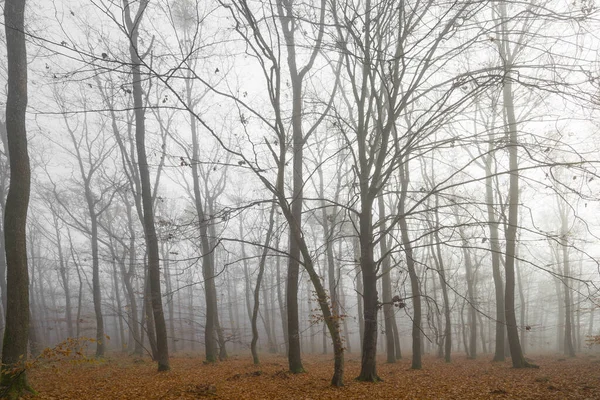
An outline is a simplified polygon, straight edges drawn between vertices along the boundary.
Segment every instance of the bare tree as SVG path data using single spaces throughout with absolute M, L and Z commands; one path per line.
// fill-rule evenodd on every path
M 19 399 L 24 391 L 34 392 L 28 383 L 24 362 L 27 358 L 27 349 L 30 311 L 29 304 L 29 281 L 26 242 L 26 224 L 30 193 L 30 169 L 25 118 L 27 103 L 27 60 L 24 18 L 25 0 L 7 0 L 4 5 L 4 20 L 7 48 L 8 80 L 8 94 L 6 106 L 6 124 L 8 152 L 10 163 L 10 182 L 5 206 L 4 227 L 7 270 L 7 295 L 6 320 L 2 353 L 1 384 L 5 388 L 2 396 L 12 399 Z
M 163 309 L 160 282 L 160 260 L 158 240 L 155 227 L 153 199 L 146 149 L 145 110 L 143 98 L 141 67 L 143 55 L 140 55 L 138 46 L 139 26 L 148 5 L 148 0 L 141 1 L 135 14 L 132 19 L 131 3 L 127 0 L 123 0 L 125 23 L 130 43 L 129 49 L 132 66 L 132 80 L 136 127 L 136 143 L 137 157 L 141 187 L 144 229 L 148 258 L 148 278 L 152 310 L 156 331 L 158 371 L 165 371 L 170 369 L 168 347 L 167 332 Z

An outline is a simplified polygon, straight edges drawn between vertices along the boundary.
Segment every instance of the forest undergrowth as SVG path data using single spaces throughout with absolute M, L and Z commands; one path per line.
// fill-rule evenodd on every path
M 410 358 L 401 359 L 395 364 L 386 364 L 382 358 L 377 370 L 383 381 L 375 384 L 354 381 L 360 370 L 360 358 L 358 354 L 348 354 L 346 363 L 345 387 L 335 389 L 329 385 L 332 372 L 332 355 L 304 356 L 305 373 L 294 375 L 287 372 L 287 359 L 282 356 L 263 356 L 261 365 L 253 365 L 250 356 L 234 356 L 227 360 L 213 365 L 204 364 L 200 355 L 180 355 L 172 358 L 170 372 L 156 372 L 156 364 L 149 359 L 115 355 L 99 360 L 64 360 L 39 363 L 30 372 L 29 381 L 39 393 L 34 399 L 197 399 L 201 398 L 224 399 L 485 399 L 600 399 L 600 355 L 580 355 L 575 358 L 564 358 L 560 355 L 532 357 L 540 369 L 512 369 L 510 362 L 494 363 L 486 354 L 473 361 L 457 354 L 450 364 L 430 356 L 424 358 L 422 370 L 410 370 Z

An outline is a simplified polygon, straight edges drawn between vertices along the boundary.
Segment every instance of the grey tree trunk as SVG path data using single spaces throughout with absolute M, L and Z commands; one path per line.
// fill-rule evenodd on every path
M 569 244 L 568 240 L 569 232 L 569 224 L 567 212 L 568 205 L 564 204 L 564 200 L 558 200 L 561 223 L 560 234 L 560 243 L 562 256 L 563 276 L 561 280 L 564 293 L 564 319 L 565 323 L 564 328 L 564 354 L 569 357 L 575 357 L 575 347 L 573 341 L 573 316 L 571 296 L 571 289 L 569 280 L 571 276 L 571 268 L 569 256 Z
M 155 226 L 152 192 L 146 149 L 145 111 L 143 99 L 141 68 L 142 61 L 138 53 L 138 28 L 149 0 L 141 0 L 133 20 L 131 16 L 130 1 L 124 0 L 123 3 L 125 19 L 130 42 L 129 50 L 132 64 L 132 80 L 136 127 L 135 133 L 138 164 L 142 195 L 143 222 L 148 258 L 148 277 L 151 299 L 152 312 L 155 325 L 157 345 L 157 362 L 159 371 L 165 371 L 170 369 L 168 348 L 167 333 L 163 309 L 160 282 L 160 268 L 159 249 Z
M 251 349 L 254 365 L 259 365 L 259 360 L 257 348 L 258 336 L 258 330 L 257 321 L 259 310 L 261 285 L 265 269 L 265 266 L 274 226 L 274 214 L 276 205 L 275 200 L 271 207 L 269 218 L 269 223 L 266 234 L 265 242 L 259 262 L 259 266 L 256 284 L 254 291 L 254 301 L 251 322 L 252 332 Z M 269 329 L 267 325 L 267 333 Z
M 458 214 L 458 210 L 455 210 L 455 215 L 459 226 L 459 230 L 462 241 L 462 248 L 465 267 L 465 276 L 467 283 L 467 288 L 469 308 L 468 319 L 469 330 L 468 351 L 468 358 L 475 359 L 477 351 L 477 309 L 475 291 L 475 276 L 470 253 L 468 248 L 469 244 L 464 232 L 464 228 L 459 220 Z
M 488 142 L 488 155 L 485 159 L 486 189 L 486 204 L 488 220 L 488 225 L 490 234 L 489 243 L 491 252 L 492 270 L 496 303 L 495 326 L 495 348 L 493 361 L 503 362 L 505 359 L 505 342 L 506 322 L 504 309 L 505 307 L 504 284 L 501 272 L 500 259 L 501 250 L 500 246 L 498 225 L 494 203 L 492 168 L 494 143 L 495 141 L 491 132 Z
M 421 336 L 422 330 L 421 326 L 422 322 L 422 312 L 420 282 L 416 270 L 416 260 L 414 259 L 413 248 L 408 232 L 408 225 L 405 216 L 405 207 L 408 185 L 410 178 L 407 165 L 402 161 L 400 163 L 399 172 L 402 184 L 398 211 L 401 216 L 399 220 L 399 225 L 401 233 L 401 238 L 406 258 L 406 263 L 411 284 L 411 292 L 413 299 L 412 342 L 412 369 L 420 369 L 422 366 L 422 349 Z
M 388 253 L 387 239 L 384 235 L 386 230 L 385 221 L 385 205 L 382 195 L 378 199 L 379 218 L 382 222 L 379 223 L 380 229 L 380 252 L 382 259 L 381 265 L 382 285 L 383 310 L 386 345 L 386 354 L 388 363 L 396 363 L 396 357 L 394 333 L 398 329 L 393 327 L 396 323 L 394 315 L 394 311 L 392 301 L 391 268 L 390 257 Z
M 444 344 L 443 348 L 444 358 L 447 363 L 451 362 L 452 342 L 451 312 L 448 293 L 448 284 L 446 278 L 445 265 L 441 249 L 441 240 L 438 227 L 440 226 L 439 215 L 439 197 L 435 196 L 435 209 L 434 213 L 435 221 L 435 226 L 432 228 L 434 233 L 433 236 L 435 240 L 435 252 L 434 261 L 436 264 L 440 285 L 442 292 L 444 311 L 445 322 L 444 327 Z

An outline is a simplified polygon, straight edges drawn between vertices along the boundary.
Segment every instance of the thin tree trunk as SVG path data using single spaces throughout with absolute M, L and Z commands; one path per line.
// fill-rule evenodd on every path
M 123 320 L 122 307 L 120 295 L 118 274 L 116 256 L 114 249 L 110 249 L 113 254 L 113 262 L 112 260 L 113 270 L 112 276 L 113 278 L 114 296 L 116 303 L 116 314 L 118 321 L 118 326 L 120 338 L 121 351 L 127 351 L 127 347 L 125 345 L 125 337 Z
M 161 247 L 163 256 L 163 271 L 165 282 L 165 289 L 168 295 L 167 303 L 169 314 L 169 322 L 170 342 L 171 350 L 174 354 L 177 351 L 174 320 L 174 308 L 173 293 L 171 279 L 171 275 L 169 259 L 169 250 L 163 242 Z
M 435 227 L 433 227 L 435 242 L 435 248 L 434 261 L 436 265 L 440 284 L 442 292 L 444 311 L 445 322 L 444 327 L 444 358 L 447 363 L 451 362 L 452 341 L 451 313 L 448 292 L 448 284 L 446 279 L 444 259 L 441 250 L 441 240 L 439 234 L 439 228 L 440 226 L 438 208 L 439 210 L 439 197 L 436 195 L 435 202 L 435 209 L 434 213 L 435 221 Z
M 130 1 L 123 0 L 124 13 L 130 41 L 129 51 L 132 63 L 132 80 L 136 127 L 135 133 L 138 164 L 142 194 L 143 222 L 148 258 L 148 277 L 152 310 L 156 334 L 158 371 L 165 371 L 170 369 L 166 326 L 163 311 L 160 281 L 160 266 L 158 241 L 155 228 L 151 183 L 146 152 L 145 108 L 143 103 L 140 66 L 142 62 L 138 53 L 138 28 L 149 0 L 141 0 L 134 19 L 131 18 Z
M 399 200 L 399 213 L 402 217 L 398 219 L 401 233 L 401 238 L 406 258 L 406 263 L 411 284 L 411 292 L 413 299 L 412 344 L 412 369 L 419 369 L 422 367 L 421 340 L 421 313 L 422 313 L 420 285 L 418 276 L 416 270 L 416 261 L 413 254 L 413 247 L 408 234 L 408 227 L 405 216 L 405 205 L 409 180 L 408 166 L 401 162 L 399 171 L 402 182 L 401 196 Z
M 68 263 L 64 256 L 62 245 L 61 234 L 59 229 L 58 220 L 54 213 L 55 211 L 52 207 L 53 216 L 53 220 L 57 242 L 57 248 L 59 259 L 59 273 L 65 294 L 65 315 L 67 326 L 67 335 L 72 338 L 74 335 L 72 316 L 71 295 L 69 285 L 69 278 L 67 268 Z
M 477 351 L 477 310 L 475 302 L 475 276 L 470 253 L 467 247 L 469 246 L 468 242 L 464 233 L 464 230 L 458 216 L 458 210 L 455 210 L 455 215 L 459 226 L 459 230 L 462 241 L 462 247 L 465 266 L 465 276 L 467 283 L 467 288 L 469 308 L 468 320 L 469 330 L 468 358 L 475 359 Z
M 386 230 L 385 221 L 385 205 L 382 195 L 378 199 L 378 205 L 380 222 L 379 226 L 380 234 L 380 252 L 382 259 L 381 265 L 382 283 L 383 311 L 385 332 L 387 363 L 396 363 L 396 357 L 394 335 L 394 330 L 395 321 L 392 300 L 391 269 L 390 258 L 388 254 L 387 238 L 383 236 Z
M 266 234 L 265 241 L 260 260 L 259 261 L 259 267 L 256 284 L 254 292 L 254 302 L 251 321 L 252 329 L 251 351 L 254 364 L 258 366 L 259 362 L 258 352 L 256 347 L 258 340 L 258 332 L 257 321 L 259 310 L 261 285 L 265 269 L 266 261 L 273 231 L 274 225 L 274 215 L 276 204 L 277 203 L 273 202 L 269 216 L 269 225 Z M 266 328 L 268 333 L 269 326 L 267 326 Z

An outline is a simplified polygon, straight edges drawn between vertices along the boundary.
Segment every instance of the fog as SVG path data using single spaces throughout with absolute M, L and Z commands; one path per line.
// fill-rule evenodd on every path
M 597 318 L 599 274 L 598 121 L 599 97 L 597 11 L 591 2 L 534 1 L 380 2 L 343 1 L 275 2 L 218 1 L 27 1 L 25 24 L 29 100 L 26 119 L 32 175 L 26 237 L 29 278 L 29 351 L 33 356 L 70 338 L 86 338 L 88 356 L 122 353 L 150 357 L 167 370 L 169 357 L 192 354 L 209 362 L 252 352 L 255 362 L 268 353 L 287 355 L 291 372 L 301 371 L 303 354 L 334 354 L 334 385 L 341 384 L 344 354 L 362 354 L 360 380 L 378 380 L 375 354 L 383 354 L 389 362 L 410 357 L 413 369 L 422 368 L 422 353 L 451 359 L 457 355 L 511 360 L 514 367 L 528 366 L 524 355 L 594 353 L 600 333 Z M 3 216 L 8 188 L 7 125 L 3 120 L 0 183 Z M 1 256 L 2 328 L 7 308 L 6 260 Z M 7 93 L 8 70 L 2 62 L 3 91 Z

